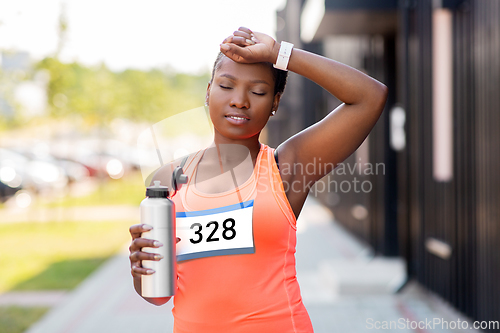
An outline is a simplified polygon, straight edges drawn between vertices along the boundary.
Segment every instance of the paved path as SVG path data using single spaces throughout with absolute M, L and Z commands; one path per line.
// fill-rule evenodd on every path
M 58 305 L 65 300 L 69 293 L 65 291 L 14 291 L 0 294 L 0 306 L 9 306 L 13 305 L 17 306 L 36 307 L 50 307 Z
M 0 210 L 0 223 L 29 222 L 73 221 L 126 221 L 139 220 L 139 210 L 137 206 L 127 205 L 110 205 L 108 206 L 88 206 L 74 207 L 38 208 L 24 208 L 11 207 Z
M 406 287 L 402 293 L 394 294 L 406 279 L 403 260 L 398 259 L 374 258 L 369 248 L 357 241 L 333 221 L 333 216 L 324 208 L 309 198 L 299 220 L 297 255 L 297 274 L 305 305 L 310 315 L 316 333 L 340 332 L 345 333 L 367 332 L 376 321 L 394 321 L 394 325 L 414 322 L 444 318 L 449 321 L 456 321 L 459 315 L 437 298 L 413 283 Z M 30 329 L 26 333 L 85 333 L 172 332 L 173 321 L 170 302 L 160 308 L 145 302 L 133 290 L 126 250 L 110 260 L 86 280 L 63 301 Z M 408 332 L 451 332 L 438 326 L 431 330 L 398 328 L 387 331 Z

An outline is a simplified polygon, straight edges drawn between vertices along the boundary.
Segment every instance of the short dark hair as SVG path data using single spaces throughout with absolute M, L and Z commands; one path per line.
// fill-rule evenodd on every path
M 274 68 L 272 64 L 268 62 L 262 62 L 269 67 L 272 72 L 273 78 L 275 83 L 274 90 L 274 95 L 278 94 L 278 93 L 282 94 L 284 91 L 287 79 L 288 72 L 284 71 Z M 211 78 L 210 82 L 212 82 L 215 74 L 215 71 L 219 69 L 221 65 L 223 57 L 226 56 L 221 52 L 219 52 L 213 66 Z

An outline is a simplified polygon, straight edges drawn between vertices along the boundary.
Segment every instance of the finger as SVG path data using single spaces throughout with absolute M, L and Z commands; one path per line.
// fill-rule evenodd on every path
M 232 35 L 228 36 L 228 37 L 224 39 L 222 43 L 232 43 L 233 35 Z
M 154 240 L 143 238 L 137 238 L 132 241 L 132 242 L 129 248 L 130 252 L 138 251 L 144 247 L 158 248 L 164 246 L 161 242 Z
M 156 272 L 152 269 L 140 267 L 133 265 L 132 268 L 132 274 L 146 275 L 150 275 L 155 273 Z
M 234 31 L 233 34 L 233 36 L 242 37 L 246 40 L 246 39 L 250 40 L 252 36 L 251 34 L 246 32 L 240 31 Z
M 244 63 L 248 63 L 247 59 L 246 61 L 243 55 L 247 54 L 248 56 L 248 50 L 235 44 L 231 43 L 232 44 L 221 44 L 220 47 L 221 52 L 228 57 L 233 60 L 237 62 Z
M 244 37 L 240 36 L 234 36 L 232 35 L 223 40 L 222 44 L 234 43 L 240 46 L 244 46 L 253 45 L 255 44 L 257 40 L 256 41 L 255 37 L 251 37 L 251 39 L 248 39 Z M 236 39 L 234 38 L 237 37 Z
M 238 28 L 238 30 L 246 33 L 250 35 L 254 34 L 253 33 L 250 29 L 242 26 Z
M 257 40 L 253 34 L 250 34 L 246 32 L 239 31 L 235 31 L 234 30 L 233 35 L 229 36 L 223 40 L 222 44 L 227 43 L 234 43 L 241 46 L 254 45 L 257 41 Z M 237 38 L 235 40 L 235 37 L 239 37 Z
M 235 32 L 234 35 L 233 39 L 233 43 L 240 45 L 240 46 L 253 45 L 256 43 L 253 39 L 252 41 L 252 36 L 249 34 L 241 32 Z
M 137 262 L 141 262 L 144 260 L 155 261 L 159 261 L 163 259 L 164 257 L 160 254 L 154 253 L 150 253 L 139 251 L 137 251 L 132 253 L 129 257 L 130 262 L 133 263 Z
M 255 42 L 249 39 L 244 38 L 246 37 L 237 36 L 233 36 L 232 43 L 243 47 L 256 44 L 255 43 Z
M 152 226 L 144 224 L 135 224 L 137 225 L 132 225 L 129 229 L 129 231 L 133 239 L 139 238 L 143 232 L 146 232 L 152 230 L 153 228 Z

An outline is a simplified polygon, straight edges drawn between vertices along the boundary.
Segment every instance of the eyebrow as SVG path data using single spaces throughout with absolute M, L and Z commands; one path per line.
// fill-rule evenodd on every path
M 222 74 L 218 76 L 221 77 L 225 77 L 231 80 L 236 81 L 237 81 L 237 78 L 229 74 Z M 258 79 L 256 80 L 252 80 L 249 82 L 254 83 L 261 83 L 265 84 L 270 85 L 267 81 Z

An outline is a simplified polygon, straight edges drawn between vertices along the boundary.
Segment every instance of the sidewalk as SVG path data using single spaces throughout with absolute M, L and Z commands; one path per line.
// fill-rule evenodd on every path
M 83 206 L 79 207 L 35 208 L 18 208 L 0 209 L 0 223 L 29 222 L 73 221 L 114 221 L 139 220 L 139 210 L 137 206 L 127 205 L 111 205 L 107 206 Z
M 316 333 L 345 332 L 354 333 L 371 331 L 370 326 L 383 321 L 431 321 L 436 318 L 452 321 L 465 319 L 437 298 L 415 284 L 408 284 L 400 294 L 394 294 L 406 280 L 404 263 L 401 259 L 374 258 L 369 248 L 360 243 L 333 221 L 331 213 L 312 199 L 308 199 L 298 222 L 297 274 L 305 306 L 308 310 Z M 26 333 L 104 333 L 171 332 L 173 325 L 171 310 L 172 301 L 160 307 L 149 304 L 137 295 L 133 289 L 127 254 L 125 250 L 105 264 L 30 329 Z M 430 332 L 429 329 L 394 328 L 391 332 Z M 432 332 L 452 332 L 435 327 Z

